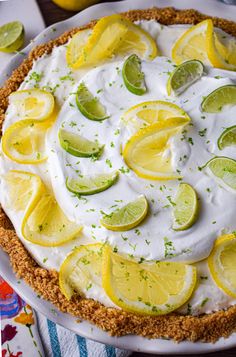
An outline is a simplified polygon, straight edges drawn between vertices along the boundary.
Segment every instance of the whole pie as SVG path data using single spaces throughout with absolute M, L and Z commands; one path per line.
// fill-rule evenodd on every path
M 36 47 L 13 73 L 0 91 L 0 111 L 2 127 L 0 200 L 2 208 L 0 226 L 0 245 L 9 256 L 14 271 L 36 291 L 39 297 L 50 301 L 60 310 L 89 321 L 113 335 L 137 334 L 151 338 L 213 342 L 220 338 L 229 336 L 236 328 L 236 226 L 235 222 L 236 202 L 236 23 L 204 15 L 192 10 L 181 11 L 171 8 L 152 8 L 108 16 L 63 34 L 57 39 Z

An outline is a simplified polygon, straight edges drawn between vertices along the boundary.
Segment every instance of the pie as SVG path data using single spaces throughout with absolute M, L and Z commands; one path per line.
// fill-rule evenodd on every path
M 235 123 L 236 89 L 236 23 L 227 20 L 206 16 L 194 10 L 178 10 L 171 8 L 152 8 L 108 16 L 80 28 L 72 29 L 54 40 L 35 48 L 0 89 L 0 116 L 2 127 L 0 200 L 2 208 L 0 219 L 0 247 L 8 254 L 15 273 L 26 281 L 37 293 L 39 297 L 50 301 L 60 310 L 89 321 L 114 336 L 136 334 L 151 338 L 213 342 L 234 332 L 236 328 L 236 228 L 234 216 L 236 209 L 236 127 Z

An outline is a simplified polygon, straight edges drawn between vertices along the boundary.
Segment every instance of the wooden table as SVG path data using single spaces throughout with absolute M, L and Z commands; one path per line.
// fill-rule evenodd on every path
M 44 18 L 46 25 L 48 26 L 56 22 L 64 20 L 74 15 L 76 13 L 72 12 L 63 10 L 58 7 L 50 0 L 37 0 Z M 236 357 L 236 348 L 221 352 L 216 352 L 209 354 L 205 354 L 201 356 L 218 357 Z M 134 353 L 133 352 L 132 357 L 149 357 L 152 355 L 140 353 Z M 175 357 L 190 357 L 190 355 L 175 355 Z M 113 1 L 117 1 L 115 0 L 106 0 L 106 2 Z

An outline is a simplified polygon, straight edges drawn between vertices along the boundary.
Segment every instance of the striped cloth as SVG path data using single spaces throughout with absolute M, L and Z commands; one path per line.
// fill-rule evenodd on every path
M 131 355 L 130 351 L 121 350 L 114 347 L 89 340 L 79 336 L 60 326 L 49 320 L 42 315 L 37 313 L 38 326 L 45 352 L 45 357 L 127 357 Z

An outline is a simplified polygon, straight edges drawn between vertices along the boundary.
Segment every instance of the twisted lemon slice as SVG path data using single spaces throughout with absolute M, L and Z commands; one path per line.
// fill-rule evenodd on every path
M 230 48 L 225 47 L 223 43 L 219 39 L 216 33 L 214 33 L 214 28 L 213 23 L 211 19 L 207 19 L 192 27 L 183 34 L 176 42 L 173 47 L 172 52 L 172 57 L 175 62 L 179 64 L 187 60 L 195 59 L 201 61 L 206 64 L 211 63 L 215 67 L 224 69 L 229 70 L 236 70 L 236 64 L 234 52 L 236 48 L 228 47 Z
M 102 244 L 88 244 L 90 245 L 81 246 L 73 250 L 66 258 L 62 264 L 60 268 L 59 277 L 59 282 L 60 288 L 62 292 L 66 297 L 69 300 L 75 292 L 80 294 L 84 294 L 93 287 L 102 287 L 102 279 L 101 275 L 102 265 L 101 261 L 103 246 Z
M 54 110 L 54 104 L 55 106 L 54 98 L 52 94 L 46 91 L 39 89 L 30 89 L 26 90 L 20 90 L 12 93 L 9 97 L 9 104 L 14 107 L 16 116 L 20 119 L 34 119 L 38 121 L 43 121 L 49 118 L 52 114 Z
M 146 101 L 148 102 L 143 102 L 136 105 L 132 107 L 125 112 L 122 117 L 122 122 L 126 125 L 131 125 L 138 129 L 157 122 L 160 121 L 175 117 L 182 117 L 189 121 L 190 119 L 186 112 L 181 108 L 175 104 L 169 102 L 163 101 Z
M 138 263 L 113 252 L 109 246 L 105 246 L 103 253 L 102 280 L 104 290 L 112 301 L 124 310 L 149 315 L 157 315 L 166 314 L 178 308 L 186 302 L 190 297 L 196 284 L 196 267 L 182 263 L 172 262 L 154 262 Z
M 123 153 L 123 156 L 126 163 L 137 175 L 143 178 L 155 180 L 160 180 L 175 179 L 181 177 L 173 171 L 171 163 L 171 154 L 170 150 L 169 139 L 179 133 L 189 121 L 187 118 L 171 118 L 164 121 L 160 121 L 145 128 L 141 129 L 135 134 L 132 136 L 125 146 Z
M 18 211 L 22 211 L 29 210 L 31 206 L 33 207 L 43 193 L 44 191 L 44 186 L 39 176 L 32 173 L 22 171 L 12 170 L 2 177 L 6 185 L 8 193 L 8 200 L 7 204 L 9 208 Z
M 38 175 L 27 172 L 19 171 L 10 171 L 3 179 L 5 180 L 9 191 L 9 207 L 15 210 L 24 210 L 24 215 L 21 227 L 22 234 L 24 238 L 32 243 L 44 246 L 58 246 L 71 240 L 80 232 L 82 227 L 69 220 L 65 215 L 52 195 L 50 194 Z
M 48 128 L 48 123 L 42 122 L 37 122 L 36 120 L 27 119 L 16 122 L 7 128 L 2 138 L 2 148 L 3 152 L 7 157 L 16 162 L 22 164 L 38 164 L 46 160 L 47 156 L 45 150 L 45 133 Z
M 46 160 L 47 158 L 45 151 L 45 134 L 47 130 L 56 118 L 56 111 L 54 111 L 54 97 L 49 93 L 45 91 L 37 89 L 31 89 L 14 92 L 10 95 L 9 100 L 10 104 L 15 110 L 15 114 L 20 120 L 8 127 L 4 133 L 2 140 L 2 148 L 3 152 L 7 157 L 16 162 L 22 164 L 38 164 Z
M 212 251 L 208 259 L 208 265 L 213 278 L 218 287 L 222 289 L 225 293 L 235 298 L 236 298 L 236 273 L 235 275 L 236 267 L 236 234 L 227 234 L 229 235 L 224 235 L 220 237 L 216 240 Z
M 157 56 L 157 47 L 155 42 L 149 34 L 138 26 L 128 20 L 117 14 L 101 18 L 94 27 L 90 36 L 86 39 L 87 33 L 78 33 L 73 37 L 68 46 L 66 58 L 69 66 L 75 69 L 82 67 L 95 65 L 99 62 L 110 58 L 114 55 L 120 54 L 122 55 L 134 53 L 138 54 L 143 58 L 152 59 Z

